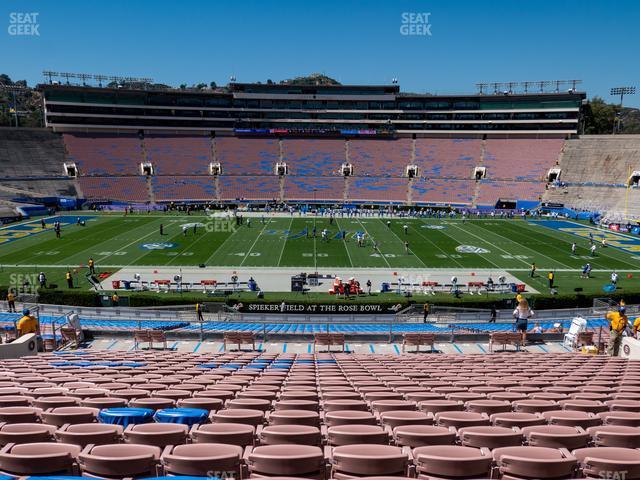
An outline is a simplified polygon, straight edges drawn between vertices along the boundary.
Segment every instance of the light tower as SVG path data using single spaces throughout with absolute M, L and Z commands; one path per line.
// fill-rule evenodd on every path
M 620 113 L 622 112 L 624 95 L 634 95 L 636 92 L 636 86 L 626 86 L 624 87 L 615 87 L 610 89 L 610 95 L 620 96 Z M 618 114 L 614 114 L 613 129 L 612 133 L 615 134 L 616 132 L 616 124 L 619 123 Z

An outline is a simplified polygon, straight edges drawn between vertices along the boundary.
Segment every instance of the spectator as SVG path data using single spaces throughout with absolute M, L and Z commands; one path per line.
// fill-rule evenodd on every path
M 426 323 L 428 315 L 429 315 L 430 311 L 430 307 L 429 303 L 425 303 L 423 306 L 423 322 Z
M 15 302 L 15 296 L 13 292 L 9 291 L 6 298 L 9 312 L 12 313 L 16 313 Z
M 119 297 L 116 292 L 114 292 L 111 298 L 113 308 L 114 307 L 118 307 L 119 305 Z
M 531 331 L 531 333 L 538 334 L 542 334 L 543 332 L 543 330 L 539 323 L 535 322 L 534 326 Z
M 32 315 L 29 309 L 23 309 L 23 315 L 20 319 L 17 324 L 17 338 L 30 333 L 34 333 L 39 334 L 39 323 L 37 319 Z
M 523 345 L 526 344 L 526 335 L 528 324 L 528 319 L 535 315 L 532 309 L 530 309 L 529 305 L 526 299 L 522 299 L 514 311 L 513 316 L 515 320 L 515 330 L 521 332 L 522 336 L 522 341 Z
M 562 324 L 558 322 L 557 322 L 553 324 L 552 328 L 548 329 L 547 332 L 548 333 L 562 333 L 564 332 L 564 328 Z
M 496 322 L 497 312 L 496 307 L 493 303 L 491 306 L 490 317 L 489 323 L 494 323 Z
M 628 318 L 626 315 L 626 311 L 625 307 L 619 307 L 617 312 L 610 312 L 606 315 L 606 319 L 609 321 L 610 335 L 608 350 L 608 354 L 611 356 L 618 356 L 623 333 L 628 326 Z

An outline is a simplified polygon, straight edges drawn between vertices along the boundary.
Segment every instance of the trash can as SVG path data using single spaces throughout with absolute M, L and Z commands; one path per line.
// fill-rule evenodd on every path
M 122 280 L 124 281 L 122 281 L 125 290 L 130 290 L 131 288 L 131 281 Z
M 391 291 L 391 287 L 389 283 L 387 282 L 383 282 L 381 285 L 381 293 L 386 293 Z
M 120 281 L 118 280 L 113 280 L 112 283 L 112 287 L 114 290 L 119 289 L 120 289 Z

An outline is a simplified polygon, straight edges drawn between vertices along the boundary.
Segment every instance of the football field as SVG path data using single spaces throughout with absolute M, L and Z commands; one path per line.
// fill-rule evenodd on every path
M 519 219 L 413 219 L 368 217 L 358 218 L 335 218 L 332 224 L 327 217 L 247 216 L 243 225 L 237 226 L 232 219 L 199 215 L 181 216 L 157 213 L 152 214 L 122 215 L 82 214 L 85 226 L 78 225 L 75 214 L 46 218 L 44 230 L 39 219 L 2 227 L 0 231 L 0 264 L 5 272 L 19 267 L 31 271 L 52 271 L 84 268 L 89 258 L 93 258 L 99 272 L 135 266 L 158 267 L 171 266 L 244 267 L 299 268 L 303 271 L 337 268 L 426 269 L 483 269 L 509 271 L 522 278 L 528 277 L 531 263 L 536 263 L 539 285 L 545 285 L 546 271 L 577 272 L 589 261 L 595 272 L 640 272 L 640 236 L 602 230 L 590 225 L 567 220 Z M 55 218 L 62 222 L 61 238 L 57 238 L 52 228 Z M 594 257 L 589 254 L 590 234 L 598 248 Z M 570 245 L 576 242 L 576 254 L 572 255 Z M 321 232 L 326 229 L 328 237 L 323 241 Z M 600 247 L 603 237 L 607 243 L 607 248 Z M 357 236 L 365 238 L 359 246 Z

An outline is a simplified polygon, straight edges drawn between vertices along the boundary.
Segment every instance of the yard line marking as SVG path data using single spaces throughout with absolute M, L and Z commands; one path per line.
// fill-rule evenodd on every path
M 481 353 L 487 353 L 485 348 L 479 343 L 476 344 L 478 348 L 483 352 Z
M 200 234 L 202 235 L 198 238 L 198 239 L 182 250 L 176 255 L 169 260 L 166 264 L 168 266 L 182 254 L 189 251 L 194 246 L 200 241 L 205 238 L 207 238 L 207 233 L 205 228 L 205 232 Z M 180 234 L 176 234 L 175 236 L 170 239 L 172 240 L 178 236 Z
M 463 352 L 461 348 L 455 343 L 452 344 L 455 349 L 461 354 L 463 354 Z
M 207 259 L 204 263 L 205 263 L 205 265 L 209 264 L 209 262 L 217 252 L 219 252 L 226 243 L 240 231 L 237 227 L 230 236 L 229 234 L 226 239 L 219 245 Z
M 156 233 L 155 229 L 147 234 L 142 236 L 131 242 L 125 245 L 120 247 L 112 252 L 108 255 L 100 257 L 97 257 L 101 260 L 103 260 L 112 256 L 117 252 L 121 251 L 126 248 L 133 245 L 133 244 L 137 243 L 150 236 L 156 234 Z M 148 225 L 143 225 L 146 226 L 150 226 Z
M 314 234 L 313 238 L 314 248 L 314 271 L 317 271 L 317 245 L 316 232 L 317 234 L 316 227 L 316 219 L 314 215 L 313 224 L 313 230 Z M 307 226 L 307 230 L 308 232 L 308 228 Z
M 516 269 L 510 269 L 502 267 L 497 264 L 489 258 L 482 258 L 491 264 L 499 271 L 505 272 L 508 270 L 513 271 Z M 462 232 L 471 234 L 485 243 L 494 246 L 494 245 L 478 236 L 470 232 L 468 232 L 461 228 L 456 225 L 450 225 L 461 230 Z M 460 245 L 459 241 L 450 235 L 445 232 L 444 234 L 455 242 L 456 242 Z M 500 250 L 506 254 L 510 255 L 510 253 L 496 246 Z M 490 271 L 496 271 L 491 269 Z M 522 259 L 522 261 L 526 264 Z
M 193 353 L 196 353 L 201 346 L 203 342 L 201 341 L 199 342 L 198 342 L 193 350 Z
M 400 354 L 400 349 L 399 349 L 397 344 L 393 344 L 393 346 L 395 350 L 396 354 L 400 355 L 398 354 Z
M 102 241 L 80 251 L 76 252 L 69 256 L 65 258 L 63 263 L 63 265 L 66 261 L 67 265 L 71 258 L 81 255 L 88 251 L 90 256 L 92 250 L 95 250 L 104 244 L 108 244 L 113 241 L 114 237 L 111 237 L 106 240 Z M 124 246 L 119 248 L 113 252 L 109 255 L 98 257 L 97 258 L 101 261 L 112 256 L 116 252 L 128 247 L 130 244 Z M 144 228 L 148 228 L 151 222 L 145 222 L 144 224 L 136 227 L 129 232 Z M 107 232 L 105 231 L 99 233 L 104 234 Z M 87 238 L 82 238 L 79 240 L 84 240 Z M 120 235 L 116 235 L 117 238 Z M 141 240 L 141 238 L 135 241 Z M 65 245 L 66 248 L 69 245 Z M 147 236 L 146 234 L 143 238 Z
M 508 255 L 513 255 L 509 251 L 505 250 L 494 243 L 492 243 L 477 235 L 469 231 L 463 229 L 457 226 L 452 224 L 453 228 L 457 228 L 466 234 L 470 235 L 476 238 L 482 242 L 495 248 L 499 250 Z M 487 260 L 499 269 L 506 271 L 510 269 L 504 268 L 499 266 L 491 260 L 487 259 Z M 517 260 L 528 265 L 530 264 L 526 261 L 518 258 Z M 501 238 L 505 238 L 499 235 Z
M 263 227 L 256 237 L 248 252 L 247 252 L 239 266 L 242 267 L 247 258 L 249 257 L 253 249 L 262 235 L 266 228 L 269 224 L 271 222 L 271 218 L 269 218 L 265 224 L 264 223 Z
M 107 350 L 111 350 L 118 342 L 119 344 L 119 340 L 115 340 L 105 349 Z
M 556 262 L 559 263 L 565 267 L 570 268 L 570 266 L 558 260 L 556 260 L 550 257 L 519 242 L 506 237 L 498 233 L 492 231 L 491 233 L 493 233 L 498 236 L 506 239 L 523 247 L 537 255 L 542 256 L 548 259 Z M 480 228 L 482 228 L 486 230 L 486 228 L 482 227 Z
M 8 264 L 0 264 L 0 268 L 35 268 L 58 269 L 67 269 L 68 265 L 52 264 Z M 452 267 L 421 267 L 403 267 L 403 270 L 409 272 L 447 272 L 451 271 Z M 496 268 L 483 267 L 475 268 L 470 267 L 459 269 L 471 272 L 482 273 L 488 273 L 495 272 Z M 290 267 L 283 267 L 279 270 L 273 270 L 278 267 L 250 267 L 253 269 L 263 269 L 257 271 L 263 271 L 267 269 L 279 272 L 305 267 L 302 265 L 295 265 Z M 387 267 L 354 267 L 354 272 L 382 271 L 386 271 Z M 146 271 L 165 268 L 166 264 L 160 265 L 137 265 Z M 100 268 L 125 268 L 131 266 L 128 264 L 100 264 Z M 557 272 L 573 272 L 580 273 L 582 268 L 551 268 Z M 500 267 L 500 270 L 514 272 L 529 272 L 531 268 L 506 268 Z M 636 273 L 640 272 L 640 263 L 636 269 L 615 269 L 619 273 Z M 174 265 L 174 267 L 180 267 L 184 269 L 192 269 L 195 271 L 200 271 L 197 265 L 189 264 L 191 265 Z M 217 269 L 237 268 L 237 265 L 229 264 L 227 265 L 215 265 L 211 267 Z M 592 273 L 602 273 L 611 272 L 611 269 L 599 269 L 593 268 Z M 541 264 L 537 270 L 552 269 Z M 329 268 L 348 268 L 346 267 L 326 267 Z
M 427 237 L 423 235 L 422 234 L 417 228 L 416 231 L 420 237 L 421 237 L 428 241 L 439 250 L 443 254 L 447 255 L 449 257 L 444 250 L 437 245 L 437 244 Z M 458 241 L 443 231 L 442 233 L 446 236 L 451 239 L 455 242 L 459 244 L 460 244 Z M 460 268 L 464 268 L 460 262 L 458 262 L 455 258 L 451 258 Z M 428 223 L 423 221 L 420 223 L 426 224 Z
M 374 241 L 373 236 L 371 236 L 366 228 L 360 219 L 358 217 L 358 221 L 364 230 L 366 235 L 370 238 L 372 242 Z M 382 252 L 378 245 L 378 250 L 380 254 L 389 268 L 392 268 L 388 260 Z
M 347 246 L 345 240 L 347 239 L 343 239 L 342 243 L 347 255 L 352 268 L 353 267 L 355 266 L 353 262 Z M 335 221 L 340 233 L 341 234 L 343 230 L 341 230 L 343 229 L 339 226 L 338 221 L 336 217 Z
M 280 265 L 284 251 L 286 246 L 287 240 L 288 235 L 285 235 L 284 241 L 282 247 L 278 260 L 277 266 L 281 266 Z M 289 226 L 287 230 L 290 232 L 292 227 L 293 219 L 293 215 L 290 220 Z
M 548 231 L 556 233 L 561 235 L 554 235 L 543 233 L 539 234 L 551 239 L 558 240 L 569 245 L 572 243 L 562 237 L 566 235 L 587 241 L 584 238 L 572 233 L 554 229 L 543 224 L 543 222 L 537 222 L 535 223 L 541 225 Z M 602 265 L 598 260 L 599 257 L 606 257 L 608 259 L 618 261 L 624 264 L 633 266 L 633 264 L 627 261 L 605 253 L 599 253 L 598 257 L 591 257 L 590 263 L 594 265 Z M 619 247 L 610 247 L 614 251 L 623 252 L 627 254 L 633 254 Z M 589 226 L 584 225 L 574 222 L 568 222 L 573 223 L 582 227 L 588 228 L 602 233 L 602 231 Z M 633 237 L 628 237 L 625 235 L 614 232 L 610 232 L 621 236 L 633 239 Z M 533 230 L 529 224 L 526 228 Z M 560 250 L 557 246 L 553 248 Z M 601 248 L 599 252 L 603 252 Z
M 422 259 L 413 252 L 411 248 L 407 249 L 415 258 L 419 260 L 419 261 L 423 266 L 423 267 L 427 268 L 426 264 L 422 261 Z M 404 248 L 404 243 L 400 237 L 394 232 L 392 228 L 388 228 L 395 237 L 401 242 L 402 246 L 403 250 Z M 382 223 L 382 221 L 379 222 Z

